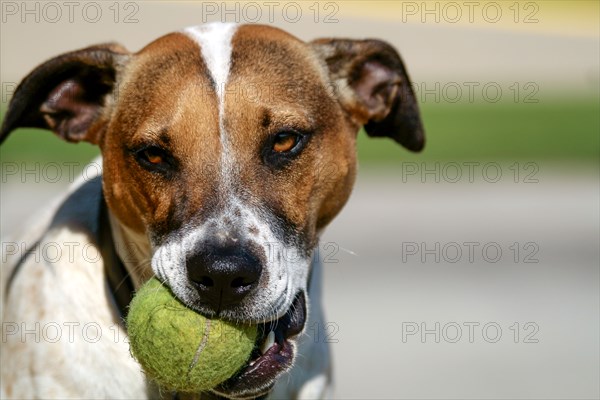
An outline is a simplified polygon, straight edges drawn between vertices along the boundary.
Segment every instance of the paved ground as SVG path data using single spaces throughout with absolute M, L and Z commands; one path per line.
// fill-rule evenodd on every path
M 599 254 L 598 175 L 554 174 L 541 166 L 537 184 L 514 183 L 511 177 L 495 183 L 477 182 L 439 183 L 410 178 L 403 184 L 401 175 L 390 171 L 362 171 L 350 203 L 326 233 L 319 248 L 325 260 L 325 294 L 328 324 L 319 340 L 330 340 L 335 360 L 336 398 L 437 398 L 545 398 L 597 398 L 599 394 Z M 59 189 L 59 185 L 41 187 L 10 184 L 2 189 L 2 234 L 15 227 Z

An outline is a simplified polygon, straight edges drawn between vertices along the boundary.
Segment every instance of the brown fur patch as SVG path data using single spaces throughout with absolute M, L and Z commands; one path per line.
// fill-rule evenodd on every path
M 101 144 L 104 157 L 104 189 L 108 204 L 122 222 L 142 233 L 147 225 L 159 235 L 174 229 L 202 209 L 214 183 L 210 172 L 219 162 L 218 106 L 211 80 L 196 43 L 183 34 L 175 33 L 161 38 L 147 46 L 134 56 L 128 67 L 120 86 L 119 96 L 110 127 Z M 144 144 L 158 143 L 176 158 L 178 171 L 175 178 L 169 179 L 141 168 L 131 152 Z

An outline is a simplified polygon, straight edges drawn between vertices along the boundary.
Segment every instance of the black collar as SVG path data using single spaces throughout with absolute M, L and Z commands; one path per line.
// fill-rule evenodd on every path
M 119 311 L 122 318 L 126 317 L 129 304 L 133 297 L 135 289 L 131 278 L 122 261 L 119 257 L 116 250 L 112 235 L 107 206 L 103 195 L 99 209 L 98 242 L 100 252 L 104 261 L 104 266 L 109 288 L 112 294 Z

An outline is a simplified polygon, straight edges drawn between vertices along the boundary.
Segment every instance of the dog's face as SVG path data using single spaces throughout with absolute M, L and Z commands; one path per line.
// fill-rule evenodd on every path
M 354 177 L 354 132 L 331 94 L 324 68 L 303 43 L 278 30 L 249 26 L 213 25 L 208 28 L 190 30 L 162 38 L 142 50 L 124 74 L 127 84 L 114 108 L 111 126 L 100 140 L 104 161 L 104 187 L 109 207 L 120 219 L 149 234 L 154 250 L 152 269 L 184 302 L 201 312 L 234 320 L 263 321 L 285 314 L 297 294 L 305 290 L 312 252 L 319 231 L 340 209 L 348 197 Z M 221 279 L 219 269 L 237 269 Z M 217 49 L 207 50 L 202 35 Z M 123 125 L 134 127 L 124 133 Z
M 362 125 L 371 136 L 389 136 L 413 151 L 422 149 L 424 139 L 417 108 L 407 75 L 396 51 L 380 41 L 322 40 L 306 44 L 280 30 L 271 27 L 217 24 L 189 29 L 162 37 L 133 55 L 116 44 L 96 46 L 60 56 L 38 67 L 18 88 L 2 128 L 1 139 L 18 126 L 47 127 L 69 141 L 85 140 L 99 145 L 102 151 L 104 196 L 113 214 L 127 227 L 148 236 L 152 249 L 151 269 L 186 304 L 204 314 L 236 321 L 261 323 L 261 340 L 266 339 L 273 325 L 276 343 L 265 354 L 255 354 L 252 366 L 216 391 L 227 395 L 256 395 L 268 390 L 275 378 L 292 363 L 294 348 L 292 337 L 302 331 L 306 315 L 305 301 L 313 249 L 321 231 L 343 207 L 350 193 L 356 172 L 355 136 Z

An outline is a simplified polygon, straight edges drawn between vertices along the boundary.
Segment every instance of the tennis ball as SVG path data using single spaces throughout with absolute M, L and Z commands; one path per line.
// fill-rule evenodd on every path
M 142 366 L 148 376 L 166 389 L 188 393 L 199 392 L 213 388 L 234 375 L 248 360 L 252 351 L 257 333 L 257 326 L 237 325 L 215 319 L 209 319 L 188 308 L 173 296 L 169 289 L 156 278 L 151 278 L 136 294 L 131 302 L 127 317 L 127 323 L 131 352 Z

